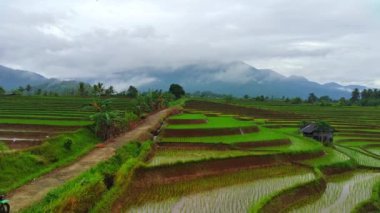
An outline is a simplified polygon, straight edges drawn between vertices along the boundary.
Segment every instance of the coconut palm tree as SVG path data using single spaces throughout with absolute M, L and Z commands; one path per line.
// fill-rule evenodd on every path
M 93 92 L 96 96 L 100 96 L 104 94 L 104 89 L 105 91 L 103 83 L 98 82 L 97 84 L 93 85 Z
M 87 109 L 91 109 L 95 111 L 90 117 L 94 122 L 93 128 L 96 134 L 102 139 L 106 140 L 117 135 L 126 130 L 127 125 L 122 112 L 116 110 L 112 110 L 110 105 L 111 101 L 110 99 L 104 100 L 99 99 L 94 101 L 90 104 L 85 107 Z

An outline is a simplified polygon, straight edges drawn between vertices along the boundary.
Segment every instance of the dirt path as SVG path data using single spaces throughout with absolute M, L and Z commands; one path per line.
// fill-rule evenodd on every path
M 98 148 L 93 150 L 70 165 L 65 167 L 59 168 L 47 174 L 42 176 L 27 184 L 9 193 L 8 198 L 10 201 L 12 212 L 16 212 L 31 205 L 31 204 L 40 200 L 52 189 L 61 185 L 99 163 L 112 157 L 115 153 L 116 149 L 133 140 L 144 140 L 149 139 L 151 130 L 158 128 L 161 119 L 166 117 L 171 113 L 172 109 L 167 109 L 156 113 L 148 117 L 136 128 L 115 139 L 112 143 L 108 143 L 105 148 Z

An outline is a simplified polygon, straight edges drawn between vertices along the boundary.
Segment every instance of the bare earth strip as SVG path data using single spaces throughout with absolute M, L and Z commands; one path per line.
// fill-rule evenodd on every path
M 138 140 L 147 140 L 150 136 L 150 132 L 156 128 L 158 128 L 161 120 L 169 115 L 172 111 L 172 109 L 167 109 L 156 113 L 148 117 L 136 128 L 115 139 L 112 143 L 108 143 L 104 148 L 98 148 L 93 150 L 69 166 L 59 168 L 47 174 L 42 176 L 27 184 L 11 192 L 8 197 L 13 212 L 16 212 L 31 205 L 31 204 L 40 200 L 51 190 L 63 184 L 69 180 L 79 175 L 83 172 L 94 166 L 100 162 L 111 158 L 115 153 L 116 149 L 131 141 Z

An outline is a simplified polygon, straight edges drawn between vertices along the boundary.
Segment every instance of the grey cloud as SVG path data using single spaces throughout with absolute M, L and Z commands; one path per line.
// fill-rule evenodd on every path
M 174 66 L 201 61 L 228 61 L 243 60 L 258 68 L 270 68 L 286 75 L 301 75 L 320 82 L 336 81 L 344 83 L 358 82 L 374 86 L 380 81 L 379 72 L 380 62 L 377 58 L 380 45 L 377 41 L 380 36 L 380 7 L 370 0 L 333 0 L 273 0 L 263 1 L 241 0 L 180 1 L 146 0 L 139 1 L 95 0 L 78 1 L 36 0 L 33 5 L 27 0 L 5 0 L 0 3 L 0 64 L 11 65 L 41 73 L 53 77 L 73 78 L 78 77 L 104 76 L 114 72 L 129 70 L 143 66 L 158 66 L 163 67 Z M 224 74 L 233 80 L 245 79 L 246 73 L 238 69 Z M 154 80 L 145 76 L 143 79 Z

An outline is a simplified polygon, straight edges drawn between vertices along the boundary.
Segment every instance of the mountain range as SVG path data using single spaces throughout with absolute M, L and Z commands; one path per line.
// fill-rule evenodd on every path
M 305 98 L 312 92 L 319 96 L 327 95 L 336 99 L 342 97 L 349 97 L 353 89 L 357 88 L 361 90 L 367 87 L 356 85 L 344 86 L 333 82 L 325 84 L 321 84 L 311 81 L 301 76 L 291 76 L 287 77 L 271 70 L 265 69 L 257 69 L 243 62 L 237 61 L 228 63 L 202 63 L 173 67 L 158 68 L 154 67 L 144 67 L 116 72 L 100 78 L 74 79 L 71 81 L 64 81 L 56 79 L 49 79 L 36 73 L 0 66 L 0 85 L 8 90 L 14 89 L 20 86 L 24 86 L 30 84 L 42 90 L 53 91 L 64 91 L 76 89 L 79 81 L 83 81 L 89 83 L 94 83 L 98 81 L 114 85 L 118 89 L 125 89 L 130 85 L 134 85 L 141 90 L 158 89 L 167 90 L 170 84 L 177 83 L 183 86 L 187 92 L 204 91 L 211 91 L 215 93 L 228 94 L 239 96 L 247 95 L 252 96 L 262 95 L 272 97 L 300 97 Z

